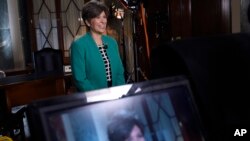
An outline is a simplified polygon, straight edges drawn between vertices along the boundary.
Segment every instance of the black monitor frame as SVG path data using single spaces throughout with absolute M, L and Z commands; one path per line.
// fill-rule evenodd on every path
M 50 137 L 51 132 L 48 122 L 48 115 L 62 111 L 71 110 L 82 107 L 98 103 L 111 102 L 106 100 L 93 102 L 87 102 L 87 97 L 91 95 L 84 93 L 78 94 L 44 100 L 34 102 L 28 106 L 28 119 L 30 127 L 31 133 L 31 138 L 40 141 L 49 141 L 53 140 Z M 205 139 L 204 131 L 203 127 L 201 123 L 198 110 L 193 98 L 192 92 L 190 88 L 189 81 L 183 76 L 177 76 L 173 77 L 147 81 L 133 84 L 132 83 L 130 90 L 124 94 L 119 98 L 122 99 L 132 98 L 135 96 L 147 95 L 151 95 L 151 93 L 163 91 L 169 89 L 176 87 L 184 87 L 189 95 L 189 100 L 193 102 L 191 107 L 192 107 L 197 120 L 197 124 L 200 128 L 200 133 Z M 112 101 L 118 101 L 118 99 Z M 186 113 L 183 110 L 182 113 Z M 179 115 L 182 116 L 184 115 Z

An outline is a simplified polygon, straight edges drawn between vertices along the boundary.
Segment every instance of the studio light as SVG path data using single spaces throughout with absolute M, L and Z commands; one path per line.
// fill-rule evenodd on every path
M 118 8 L 116 9 L 114 14 L 117 19 L 119 19 L 123 20 L 124 18 L 124 9 L 120 8 Z
M 130 9 L 134 9 L 140 4 L 140 0 L 120 0 L 122 4 L 126 7 Z

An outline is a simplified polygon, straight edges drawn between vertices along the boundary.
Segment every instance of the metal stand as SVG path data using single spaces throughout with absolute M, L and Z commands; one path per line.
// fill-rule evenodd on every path
M 142 70 L 140 66 L 139 67 L 138 58 L 138 48 L 136 42 L 136 22 L 135 24 L 136 9 L 133 9 L 132 13 L 132 17 L 133 31 L 133 51 L 134 55 L 133 53 L 134 57 L 134 67 L 131 73 L 128 77 L 127 81 L 126 81 L 127 83 L 132 82 L 138 82 L 139 80 L 139 75 L 141 75 L 142 76 L 144 80 L 148 80 L 147 76 L 145 74 Z M 133 73 L 135 77 L 135 79 L 136 80 L 132 81 L 132 77 Z
M 122 26 L 122 41 L 123 55 L 123 63 L 125 74 L 125 79 L 127 79 L 127 71 L 126 56 L 126 50 L 125 39 L 125 35 L 124 31 L 125 33 L 124 28 L 124 16 L 121 20 Z

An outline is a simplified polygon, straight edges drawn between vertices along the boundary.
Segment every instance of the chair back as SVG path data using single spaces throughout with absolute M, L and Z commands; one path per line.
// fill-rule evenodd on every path
M 42 49 L 34 52 L 34 61 L 35 69 L 36 73 L 40 73 L 38 74 L 44 73 L 57 72 L 62 73 L 63 71 L 63 61 L 62 52 L 59 50 L 58 50 L 51 48 L 44 48 Z

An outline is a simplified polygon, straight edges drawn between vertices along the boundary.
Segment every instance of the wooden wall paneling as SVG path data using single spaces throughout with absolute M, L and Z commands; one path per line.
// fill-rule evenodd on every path
M 221 10 L 222 10 L 221 13 L 222 11 L 221 24 L 221 32 L 224 33 L 231 33 L 232 31 L 231 14 L 231 0 L 222 0 L 221 7 L 222 7 Z
M 69 64 L 69 60 L 66 56 L 65 58 L 64 51 L 64 44 L 63 40 L 64 42 L 63 35 L 64 37 L 63 32 L 62 24 L 61 9 L 61 0 L 55 0 L 56 17 L 57 27 L 58 37 L 59 49 L 62 50 L 63 58 L 63 59 L 64 64 Z
M 194 36 L 197 36 L 201 34 L 209 34 L 206 32 L 210 32 L 214 31 L 214 28 L 216 24 L 214 24 L 215 22 L 216 17 L 219 13 L 217 8 L 213 6 L 214 4 L 212 3 L 216 3 L 217 0 L 209 0 L 211 1 L 205 0 L 192 0 L 192 32 Z M 213 10 L 210 9 L 212 8 Z M 214 16 L 209 16 L 212 15 Z
M 152 0 L 148 0 L 146 1 L 146 5 L 147 21 L 147 27 L 148 31 L 149 43 L 150 49 L 154 48 L 158 43 L 160 39 L 160 37 L 163 37 L 170 40 L 170 37 L 171 29 L 169 25 L 169 0 L 158 0 L 150 1 Z
M 191 35 L 192 29 L 191 31 L 192 25 L 191 15 L 192 13 L 191 8 L 192 8 L 191 4 L 191 0 L 171 0 L 170 3 L 170 17 L 172 33 L 172 38 L 173 40 L 182 38 L 186 37 L 190 37 Z
M 179 36 L 181 35 L 181 27 L 180 29 L 181 25 L 181 0 L 171 0 L 170 3 L 170 14 L 171 30 L 171 38 L 174 39 Z
M 34 13 L 33 10 L 33 0 L 28 0 L 26 1 L 27 7 L 28 18 L 29 22 L 28 20 L 29 25 L 28 26 L 29 30 L 30 40 L 31 51 L 33 52 L 37 50 L 36 45 L 37 45 L 35 29 L 34 26 L 35 28 L 33 14 Z
M 230 32 L 230 0 L 192 0 L 192 35 L 195 36 L 202 36 L 219 34 L 226 33 Z
M 190 37 L 192 34 L 192 17 L 191 19 L 192 12 L 191 8 L 192 8 L 191 4 L 191 0 L 182 0 L 181 3 L 181 21 L 182 19 L 181 26 L 181 38 L 183 38 Z

